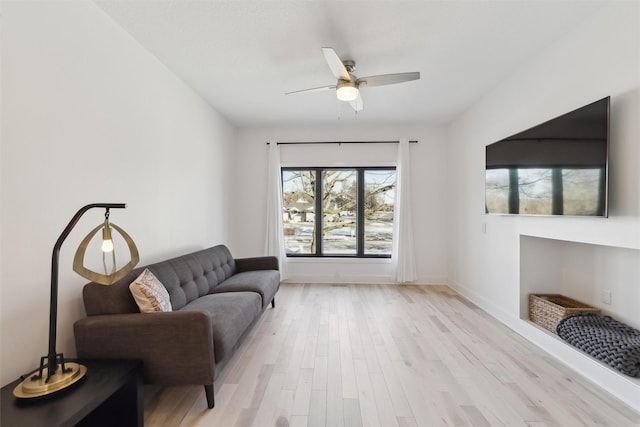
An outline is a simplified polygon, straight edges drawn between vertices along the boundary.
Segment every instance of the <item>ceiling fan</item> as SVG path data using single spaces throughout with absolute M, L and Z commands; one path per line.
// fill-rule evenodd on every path
M 352 74 L 355 69 L 355 61 L 351 60 L 341 60 L 333 48 L 329 47 L 323 47 L 322 50 L 326 61 L 331 71 L 337 80 L 336 84 L 332 85 L 300 90 L 286 93 L 286 95 L 333 90 L 335 89 L 338 100 L 348 102 L 356 112 L 363 110 L 363 103 L 360 93 L 360 88 L 364 86 L 380 86 L 406 82 L 420 79 L 420 72 L 411 72 L 390 74 L 371 76 L 359 78 Z

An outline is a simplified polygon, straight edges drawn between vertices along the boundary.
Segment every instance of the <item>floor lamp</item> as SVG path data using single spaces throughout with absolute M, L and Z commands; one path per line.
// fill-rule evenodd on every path
M 74 257 L 73 268 L 78 274 L 94 282 L 109 285 L 123 277 L 135 267 L 139 260 L 138 250 L 130 236 L 124 230 L 109 221 L 110 209 L 126 208 L 125 203 L 97 203 L 84 206 L 75 214 L 56 242 L 53 249 L 51 269 L 51 280 L 49 334 L 49 346 L 47 356 L 41 357 L 39 369 L 25 378 L 14 390 L 14 395 L 19 398 L 29 399 L 42 397 L 64 390 L 68 387 L 79 382 L 85 376 L 87 371 L 86 367 L 78 363 L 65 361 L 63 354 L 56 352 L 59 258 L 60 249 L 63 243 L 85 212 L 93 208 L 105 208 L 105 221 L 93 229 L 82 241 Z M 90 241 L 99 230 L 102 230 L 102 243 L 104 274 L 91 271 L 84 266 L 84 255 Z M 112 227 L 120 234 L 129 248 L 131 261 L 116 272 L 115 253 L 112 237 Z M 107 258 L 111 255 L 111 272 L 107 267 Z

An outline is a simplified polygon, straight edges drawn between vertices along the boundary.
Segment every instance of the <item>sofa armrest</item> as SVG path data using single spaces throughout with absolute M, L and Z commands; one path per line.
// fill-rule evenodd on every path
M 243 258 L 235 259 L 236 269 L 238 273 L 242 272 L 260 270 L 279 270 L 278 258 L 275 256 L 264 256 L 260 257 Z
M 137 359 L 143 361 L 144 376 L 147 383 L 173 384 L 185 383 L 200 384 L 212 384 L 215 376 L 215 365 L 212 328 L 209 314 L 203 311 L 176 311 L 160 313 L 142 313 L 90 316 L 74 323 L 75 338 L 78 357 L 89 359 Z

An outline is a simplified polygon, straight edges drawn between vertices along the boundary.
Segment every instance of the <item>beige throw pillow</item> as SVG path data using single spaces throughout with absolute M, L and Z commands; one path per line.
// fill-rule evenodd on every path
M 130 284 L 129 288 L 139 308 L 142 313 L 165 312 L 172 311 L 169 294 L 163 285 L 150 270 L 145 269 L 134 282 Z

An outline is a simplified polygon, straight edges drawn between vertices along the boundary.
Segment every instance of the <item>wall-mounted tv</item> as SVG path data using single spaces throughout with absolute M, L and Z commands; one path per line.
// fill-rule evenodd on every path
M 594 216 L 607 217 L 609 122 L 610 98 L 606 97 L 522 132 L 486 146 L 485 203 L 485 212 L 490 214 Z

